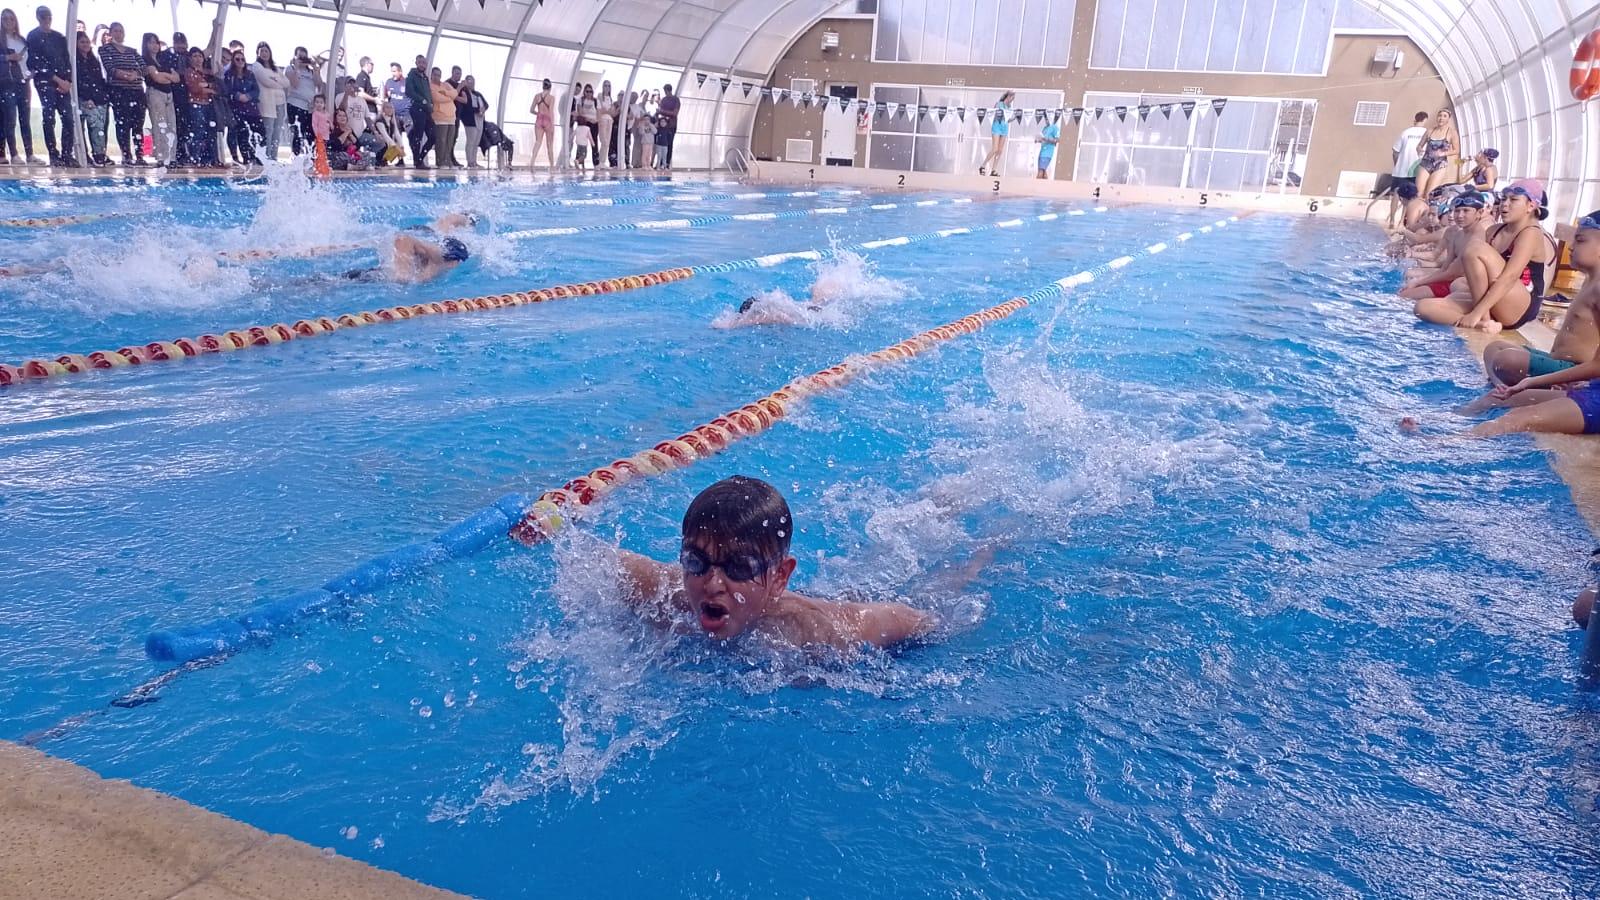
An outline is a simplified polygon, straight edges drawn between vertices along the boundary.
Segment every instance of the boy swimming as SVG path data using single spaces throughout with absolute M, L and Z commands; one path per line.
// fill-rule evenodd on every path
M 343 278 L 353 281 L 367 282 L 385 280 L 406 283 L 425 283 L 439 278 L 470 258 L 468 246 L 456 238 L 447 236 L 436 239 L 421 239 L 402 232 L 394 237 L 394 254 L 389 266 L 376 266 L 351 270 L 344 273 Z
M 665 624 L 690 616 L 705 635 L 722 642 L 744 635 L 758 635 L 799 648 L 829 648 L 846 651 L 865 645 L 882 648 L 928 634 L 935 625 L 932 615 L 899 603 L 862 603 L 824 600 L 803 595 L 788 589 L 798 561 L 789 553 L 794 521 L 785 500 L 769 483 L 736 475 L 709 486 L 692 501 L 684 515 L 678 565 L 664 564 L 632 552 L 620 552 L 625 600 Z

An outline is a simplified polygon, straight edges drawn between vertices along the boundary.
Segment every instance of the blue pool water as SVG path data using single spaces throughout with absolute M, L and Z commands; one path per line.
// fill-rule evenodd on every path
M 800 414 L 692 469 L 622 488 L 580 529 L 541 549 L 505 545 L 368 598 L 167 687 L 156 704 L 108 710 L 105 702 L 160 671 L 141 650 L 149 630 L 204 621 L 320 583 L 355 562 L 435 533 L 510 491 L 540 492 L 767 393 L 790 379 L 1215 220 L 1218 210 L 1123 209 L 865 253 L 865 267 L 821 265 L 856 293 L 809 326 L 713 329 L 741 298 L 777 288 L 801 298 L 818 273 L 806 263 L 708 276 L 653 289 L 374 327 L 265 349 L 51 381 L 0 391 L 0 738 L 16 739 L 88 710 L 106 711 L 42 747 L 87 766 L 443 887 L 491 898 L 566 894 L 853 897 L 864 883 L 893 896 L 1570 896 L 1594 887 L 1596 702 L 1577 688 L 1566 608 L 1592 540 L 1543 456 L 1522 439 L 1442 448 L 1397 434 L 1399 415 L 1444 410 L 1478 388 L 1477 370 L 1453 334 L 1416 325 L 1392 296 L 1374 232 L 1355 224 L 1258 215 L 1125 267 L 1071 294 L 809 402 Z M 0 232 L 0 263 L 45 262 L 67 253 L 67 271 L 4 287 L 0 361 L 100 349 L 233 327 L 851 243 L 1072 208 L 1017 198 L 741 225 L 506 242 L 477 235 L 480 261 L 439 287 L 345 286 L 314 280 L 371 254 L 236 267 L 194 262 L 202 249 L 382 238 L 385 222 L 421 220 L 452 206 L 491 207 L 499 230 L 883 201 L 879 195 L 674 203 L 671 184 L 397 188 L 355 184 L 250 194 L 211 184 L 67 199 L 34 189 L 6 194 L 17 215 L 138 208 L 148 215 L 41 233 Z M 950 623 L 937 643 L 847 664 L 780 658 L 655 633 L 614 601 L 610 546 L 672 557 L 677 516 L 698 489 L 733 472 L 772 480 L 796 511 L 800 588 L 910 598 Z M 612 207 L 544 207 L 526 201 L 604 195 L 662 201 Z M 996 561 L 964 587 L 950 573 L 987 545 Z

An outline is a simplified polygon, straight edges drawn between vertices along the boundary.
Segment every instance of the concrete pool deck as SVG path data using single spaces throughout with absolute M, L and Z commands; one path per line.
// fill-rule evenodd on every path
M 351 859 L 331 855 L 299 841 L 266 832 L 170 796 L 119 781 L 103 779 L 87 769 L 17 744 L 0 742 L 0 897 L 33 900 L 330 900 L 442 900 L 458 896 Z

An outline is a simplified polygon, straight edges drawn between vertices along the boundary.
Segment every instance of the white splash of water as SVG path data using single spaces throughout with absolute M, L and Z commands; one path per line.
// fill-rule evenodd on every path
M 309 175 L 309 157 L 303 156 L 288 161 L 267 163 L 264 168 L 267 188 L 261 195 L 261 207 L 238 237 L 238 247 L 260 250 L 290 250 L 310 247 L 371 241 L 377 241 L 381 234 L 379 228 L 361 223 L 359 208 L 332 186 L 312 179 Z
M 779 288 L 756 295 L 750 308 L 742 314 L 735 308 L 724 309 L 713 318 L 711 326 L 721 329 L 765 325 L 781 325 L 846 330 L 860 321 L 876 307 L 906 297 L 910 290 L 905 283 L 877 275 L 873 264 L 860 254 L 839 248 L 836 241 L 833 255 L 812 264 L 813 282 L 809 298 L 801 302 Z

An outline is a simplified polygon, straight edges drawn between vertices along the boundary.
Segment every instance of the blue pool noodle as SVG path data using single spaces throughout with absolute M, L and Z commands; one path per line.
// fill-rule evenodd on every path
M 346 602 L 416 576 L 445 561 L 475 554 L 501 540 L 536 498 L 510 493 L 430 540 L 401 547 L 367 561 L 315 588 L 263 603 L 241 615 L 197 625 L 150 632 L 145 641 L 146 654 L 154 660 L 181 664 L 212 656 L 232 653 L 270 640 L 274 634 L 305 617 L 320 614 L 340 602 Z

